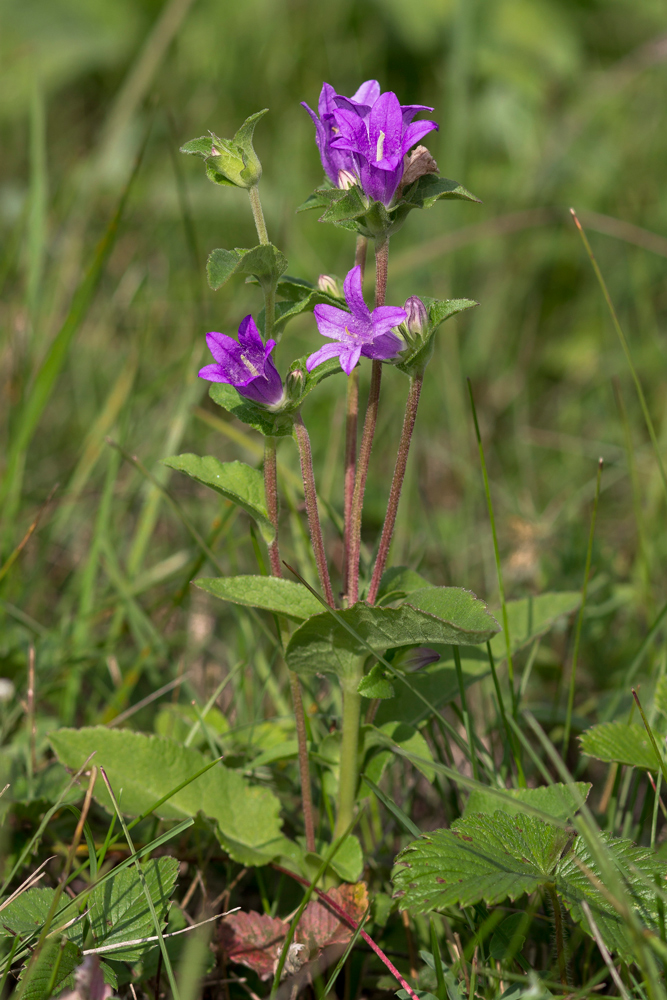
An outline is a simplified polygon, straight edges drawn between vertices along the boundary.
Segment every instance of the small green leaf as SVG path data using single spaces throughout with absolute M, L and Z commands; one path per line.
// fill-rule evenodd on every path
M 58 757 L 65 766 L 78 770 L 94 750 L 96 765 L 104 767 L 112 787 L 118 794 L 122 788 L 120 807 L 126 815 L 139 816 L 153 804 L 205 767 L 207 759 L 194 749 L 182 747 L 170 740 L 135 732 L 92 727 L 79 729 L 62 729 L 52 732 L 49 738 Z M 242 864 L 267 864 L 278 852 L 276 844 L 282 843 L 279 800 L 267 789 L 250 785 L 244 777 L 221 763 L 187 784 L 156 809 L 154 814 L 167 821 L 197 816 L 198 812 L 216 821 L 219 840 L 232 858 Z M 113 808 L 103 783 L 97 781 L 93 797 L 111 813 Z
M 498 926 L 492 936 L 489 945 L 489 954 L 496 961 L 503 962 L 512 957 L 523 947 L 526 939 L 525 934 L 517 934 L 517 930 L 524 920 L 524 913 L 514 913 L 504 919 Z M 512 953 L 510 956 L 510 948 L 512 948 Z
M 421 590 L 430 585 L 429 581 L 416 572 L 406 567 L 399 566 L 391 568 L 385 571 L 382 576 L 378 593 L 377 604 L 384 604 L 404 598 L 414 591 Z
M 448 319 L 479 304 L 473 300 L 466 299 L 446 300 L 439 300 L 422 296 L 422 300 L 427 307 L 429 322 L 425 338 L 417 338 L 413 346 L 400 354 L 401 361 L 394 366 L 409 376 L 424 370 L 432 355 L 434 346 L 434 336 L 440 325 Z
M 363 871 L 364 861 L 362 849 L 358 838 L 353 834 L 349 834 L 340 846 L 330 863 L 329 868 L 346 882 L 355 883 L 360 879 Z M 318 842 L 318 852 L 309 852 L 304 855 L 305 870 L 309 872 L 311 878 L 316 874 L 323 862 L 327 851 L 330 845 L 323 842 Z
M 180 152 L 192 155 L 198 155 L 204 159 L 214 155 L 213 146 L 213 138 L 210 135 L 197 138 L 187 142 L 180 147 Z
M 412 207 L 425 209 L 433 206 L 437 200 L 463 200 L 480 203 L 480 199 L 470 193 L 467 189 L 457 182 L 449 179 L 432 174 L 422 175 L 404 194 L 402 200 Z
M 269 518 L 266 501 L 263 472 L 239 461 L 228 462 L 224 463 L 212 456 L 201 457 L 190 453 L 162 459 L 162 464 L 186 474 L 196 481 L 210 487 L 242 508 L 256 520 L 265 541 L 270 544 L 275 537 L 275 529 Z
M 155 924 L 136 868 L 130 867 L 119 872 L 93 891 L 90 897 L 90 918 L 91 928 L 97 947 L 108 946 L 155 935 Z M 142 867 L 159 922 L 164 923 L 178 874 L 179 864 L 177 859 L 172 857 L 163 857 L 143 862 Z M 108 951 L 109 956 L 118 961 L 136 961 L 147 951 L 158 946 L 157 941 Z
M 349 676 L 355 668 L 359 657 L 368 654 L 366 643 L 379 652 L 388 648 L 436 643 L 469 645 L 482 642 L 494 635 L 500 627 L 488 612 L 485 604 L 468 591 L 458 588 L 425 588 L 410 595 L 410 602 L 396 608 L 369 607 L 364 601 L 336 614 L 357 634 L 352 634 L 328 612 L 314 616 L 303 624 L 293 635 L 287 648 L 287 661 L 291 669 L 303 673 L 330 672 L 342 677 Z
M 210 253 L 207 263 L 207 273 L 209 286 L 216 291 L 234 275 L 254 275 L 263 287 L 272 287 L 287 269 L 288 263 L 284 254 L 271 244 L 262 244 L 250 249 L 237 248 L 233 250 L 215 249 Z
M 503 811 L 509 815 L 524 815 L 522 805 L 526 803 L 559 820 L 564 821 L 573 818 L 579 807 L 579 799 L 568 785 L 555 783 L 551 785 L 531 788 L 507 789 L 506 794 L 516 801 L 516 806 L 508 802 L 503 803 Z M 465 809 L 466 816 L 476 813 L 493 814 L 499 809 L 498 797 L 475 788 L 470 794 Z M 582 800 L 586 801 L 592 784 L 584 782 L 576 782 L 576 788 Z
M 293 418 L 290 411 L 285 409 L 278 412 L 273 412 L 240 395 L 233 386 L 223 383 L 213 383 L 209 390 L 209 396 L 216 404 L 221 406 L 242 422 L 247 424 L 265 436 L 286 437 L 292 436 Z
M 579 737 L 582 752 L 588 755 L 607 762 L 615 762 L 654 771 L 658 771 L 659 765 L 644 726 L 619 722 L 609 722 L 592 726 Z
M 73 972 L 82 960 L 82 952 L 73 942 L 58 936 L 47 938 L 34 964 L 25 966 L 19 978 L 20 984 L 13 996 L 18 1000 L 45 1000 L 60 993 L 63 989 L 74 986 Z
M 372 699 L 389 699 L 395 697 L 395 691 L 394 687 L 386 675 L 386 671 L 379 662 L 375 662 L 369 673 L 362 678 L 357 688 L 358 693 L 367 698 Z
M 22 937 L 26 937 L 41 929 L 47 918 L 55 893 L 54 888 L 32 888 L 22 893 L 0 911 L 0 937 L 18 935 Z M 69 900 L 66 896 L 61 902 L 52 922 L 52 928 L 57 929 L 59 925 L 58 912 L 69 904 Z
M 259 608 L 287 617 L 294 621 L 303 621 L 320 612 L 321 604 L 302 584 L 290 580 L 273 577 L 248 575 L 225 578 L 201 578 L 195 581 L 198 587 L 214 596 L 237 604 Z
M 362 729 L 364 759 L 363 772 L 377 785 L 389 763 L 396 759 L 395 746 L 399 746 L 408 753 L 427 761 L 432 761 L 433 757 L 427 742 L 419 731 L 413 727 L 400 722 L 390 722 L 378 727 L 367 725 Z M 434 779 L 436 773 L 427 764 L 415 763 L 414 765 L 431 783 Z
M 348 190 L 340 191 L 338 197 L 331 197 L 329 206 L 320 219 L 321 222 L 335 222 L 356 220 L 368 212 L 370 203 L 358 187 L 354 186 Z

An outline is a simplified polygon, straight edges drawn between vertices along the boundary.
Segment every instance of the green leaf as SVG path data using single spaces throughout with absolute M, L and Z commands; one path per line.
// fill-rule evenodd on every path
M 207 263 L 207 274 L 210 287 L 215 291 L 234 275 L 254 275 L 263 287 L 272 287 L 286 270 L 288 265 L 287 259 L 284 254 L 271 244 L 262 244 L 250 249 L 237 248 L 233 250 L 215 249 L 210 253 Z
M 386 672 L 381 663 L 376 662 L 372 667 L 368 674 L 363 677 L 359 683 L 357 689 L 358 693 L 367 698 L 372 699 L 389 699 L 395 697 L 395 689 L 391 682 L 388 678 Z
M 241 421 L 247 424 L 265 436 L 283 437 L 292 435 L 293 419 L 289 410 L 283 410 L 279 412 L 273 412 L 240 395 L 233 386 L 222 383 L 214 383 L 210 386 L 209 395 L 211 399 Z
M 9 904 L 0 910 L 0 937 L 18 935 L 22 937 L 26 937 L 41 929 L 47 918 L 56 891 L 51 888 L 33 888 L 24 892 Z M 58 929 L 58 913 L 70 902 L 66 896 L 62 901 L 52 921 L 52 929 Z
M 205 160 L 213 154 L 213 138 L 209 135 L 191 140 L 183 144 L 180 148 L 181 153 L 193 155 L 198 155 Z
M 525 935 L 516 933 L 524 918 L 524 913 L 514 913 L 504 919 L 498 926 L 492 936 L 489 945 L 489 955 L 496 961 L 504 962 L 509 957 L 513 957 L 523 946 L 526 939 Z M 512 956 L 508 955 L 512 947 Z
M 96 947 L 109 946 L 123 942 L 156 935 L 155 925 L 136 867 L 129 867 L 113 876 L 102 885 L 92 891 L 90 898 L 90 921 Z M 142 868 L 160 925 L 165 921 L 170 899 L 175 887 L 180 865 L 176 857 L 162 857 L 142 863 Z M 147 951 L 159 946 L 157 942 L 108 950 L 110 957 L 118 961 L 137 961 Z
M 558 619 L 577 610 L 581 602 L 581 592 L 553 592 L 506 603 L 512 655 L 548 631 Z M 502 632 L 491 640 L 491 648 L 497 663 L 506 658 L 506 640 Z M 492 612 L 502 622 L 501 610 Z
M 329 868 L 345 881 L 351 883 L 356 883 L 361 877 L 364 865 L 363 852 L 358 838 L 353 834 L 349 834 L 340 846 L 330 863 Z M 306 852 L 300 866 L 313 878 L 321 866 L 330 845 L 324 842 L 317 842 L 318 852 Z
M 483 642 L 497 632 L 499 627 L 482 602 L 470 592 L 459 588 L 425 588 L 410 595 L 410 601 L 395 609 L 370 607 L 362 601 L 338 613 L 338 617 L 347 623 L 359 637 L 353 636 L 328 612 L 311 617 L 294 633 L 287 647 L 286 658 L 291 669 L 303 673 L 330 672 L 342 677 L 351 675 L 360 656 L 367 656 L 368 650 L 362 639 L 378 652 L 388 648 L 436 643 L 468 645 Z
M 509 815 L 517 816 L 525 814 L 521 804 L 526 803 L 559 820 L 564 821 L 573 818 L 579 807 L 579 800 L 568 785 L 555 783 L 551 785 L 534 788 L 507 789 L 506 794 L 516 801 L 516 806 L 508 802 L 503 805 L 503 811 Z M 463 815 L 468 816 L 474 813 L 482 813 L 491 815 L 498 810 L 498 797 L 475 788 L 470 794 Z M 576 787 L 581 799 L 586 800 L 592 786 L 586 782 L 577 782 Z
M 329 205 L 319 221 L 324 222 L 337 222 L 357 219 L 364 215 L 368 212 L 370 203 L 358 186 L 354 186 L 348 190 L 342 190 L 336 195 L 329 198 Z
M 73 972 L 82 960 L 82 952 L 72 941 L 57 937 L 47 938 L 34 964 L 24 967 L 19 978 L 20 985 L 13 995 L 18 1000 L 47 1000 L 52 996 L 57 996 L 64 988 L 74 986 Z M 57 965 L 55 979 L 53 975 Z
M 438 200 L 463 200 L 480 203 L 480 199 L 470 193 L 467 189 L 457 182 L 449 179 L 432 174 L 427 174 L 419 178 L 403 195 L 402 200 L 412 207 L 426 209 L 432 207 Z
M 210 487 L 242 508 L 255 519 L 265 541 L 269 544 L 275 539 L 275 529 L 270 520 L 267 508 L 263 475 L 261 471 L 239 461 L 228 462 L 224 463 L 212 456 L 201 457 L 190 453 L 162 459 L 162 464 L 184 473 L 200 483 Z
M 660 768 L 644 726 L 619 722 L 609 722 L 593 726 L 587 730 L 579 737 L 582 752 L 588 755 L 607 762 L 615 762 L 654 771 Z
M 409 376 L 424 370 L 432 355 L 434 347 L 434 336 L 440 325 L 448 319 L 466 310 L 478 305 L 477 301 L 467 299 L 441 300 L 424 297 L 422 299 L 427 308 L 429 321 L 428 331 L 425 338 L 417 338 L 413 347 L 409 348 L 400 355 L 401 361 L 394 366 Z
M 658 680 L 656 686 L 654 696 L 654 706 L 656 710 L 666 717 L 667 717 L 667 675 L 663 674 Z
M 400 907 L 422 913 L 452 905 L 468 906 L 483 901 L 493 906 L 508 898 L 514 900 L 543 886 L 552 886 L 568 908 L 573 918 L 590 935 L 590 927 L 581 905 L 584 900 L 588 902 L 596 922 L 610 950 L 632 957 L 634 946 L 627 933 L 625 923 L 612 904 L 586 875 L 586 868 L 604 885 L 599 865 L 581 837 L 573 839 L 571 833 L 529 815 L 513 816 L 498 810 L 492 815 L 478 813 L 455 821 L 451 828 L 423 835 L 399 854 L 392 875 Z M 622 872 L 639 918 L 650 930 L 656 927 L 654 884 L 664 878 L 665 865 L 657 861 L 650 848 L 638 848 L 630 842 L 600 835 L 610 861 Z
M 155 802 L 202 769 L 207 763 L 206 758 L 195 750 L 178 745 L 170 740 L 129 731 L 109 730 L 103 726 L 76 730 L 64 728 L 51 733 L 49 738 L 58 757 L 65 766 L 78 769 L 94 750 L 95 764 L 104 767 L 112 787 L 120 798 L 120 809 L 128 816 L 140 815 Z M 280 838 L 280 802 L 268 789 L 252 786 L 238 773 L 220 764 L 181 789 L 155 810 L 155 816 L 168 820 L 196 817 L 199 812 L 216 821 L 219 840 L 232 858 L 242 864 L 266 864 L 274 855 L 274 845 Z M 113 808 L 104 784 L 97 781 L 93 797 L 111 813 Z
M 363 727 L 363 746 L 364 760 L 362 770 L 374 783 L 378 784 L 388 764 L 397 757 L 393 748 L 397 745 L 409 753 L 426 761 L 434 760 L 427 742 L 419 731 L 413 727 L 401 722 L 388 722 L 378 727 L 368 725 Z M 434 779 L 436 773 L 425 764 L 413 764 L 431 783 Z
M 242 605 L 254 607 L 270 611 L 300 622 L 317 614 L 321 607 L 319 601 L 301 584 L 290 580 L 273 577 L 248 575 L 224 578 L 201 578 L 195 581 L 198 587 L 218 598 Z
M 404 598 L 413 592 L 432 585 L 426 579 L 416 572 L 406 567 L 398 566 L 386 570 L 382 576 L 378 593 L 377 604 L 384 604 Z

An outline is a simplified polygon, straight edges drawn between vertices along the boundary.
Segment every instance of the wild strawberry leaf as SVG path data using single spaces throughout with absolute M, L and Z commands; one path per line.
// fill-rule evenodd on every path
M 580 736 L 581 751 L 588 755 L 607 762 L 615 762 L 654 771 L 659 770 L 659 763 L 644 727 L 639 725 L 619 722 L 608 722 L 593 726 Z

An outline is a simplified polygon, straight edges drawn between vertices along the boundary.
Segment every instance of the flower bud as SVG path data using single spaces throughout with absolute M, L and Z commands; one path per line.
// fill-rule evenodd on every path
M 323 274 L 319 276 L 317 284 L 318 290 L 337 298 L 341 298 L 344 296 L 338 279 L 330 275 Z
M 303 392 L 305 380 L 304 372 L 298 368 L 288 372 L 285 381 L 285 388 L 288 399 L 293 402 L 298 401 L 301 397 Z
M 431 664 L 439 661 L 441 657 L 437 651 L 425 646 L 420 646 L 401 650 L 394 658 L 393 665 L 399 669 L 408 672 L 418 671 Z
M 338 173 L 338 188 L 345 190 L 349 190 L 357 184 L 357 178 L 349 171 L 341 168 Z
M 416 296 L 411 296 L 405 301 L 404 308 L 407 313 L 407 318 L 406 323 L 409 334 L 415 337 L 421 336 L 426 332 L 428 325 L 428 314 L 425 306 L 422 300 Z

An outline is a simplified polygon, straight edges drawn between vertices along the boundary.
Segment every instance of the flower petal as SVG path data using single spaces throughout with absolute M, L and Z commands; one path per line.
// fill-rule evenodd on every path
M 349 376 L 357 364 L 362 352 L 362 348 L 360 347 L 348 348 L 344 348 L 340 354 L 340 361 L 341 367 L 345 373 Z
M 349 325 L 351 317 L 349 313 L 341 309 L 324 304 L 321 304 L 314 307 L 314 313 L 320 335 L 336 340 L 344 340 L 347 336 L 346 329 Z
M 264 354 L 264 344 L 253 317 L 249 313 L 242 321 L 238 330 L 238 335 L 239 343 L 245 348 L 254 349 Z
M 366 357 L 377 360 L 387 360 L 396 356 L 399 352 L 405 348 L 405 344 L 399 337 L 392 333 L 385 333 L 376 336 L 372 342 L 362 347 L 361 354 Z
M 348 272 L 344 281 L 344 292 L 347 303 L 353 315 L 364 322 L 367 323 L 371 321 L 371 315 L 363 296 L 362 285 L 361 268 L 357 265 Z
M 424 120 L 420 120 L 409 125 L 406 129 L 402 140 L 401 155 L 404 155 L 409 149 L 420 141 L 425 135 L 434 130 L 439 130 L 438 124 L 432 121 Z
M 210 364 L 201 368 L 198 373 L 198 377 L 208 381 L 225 383 L 229 384 L 229 381 L 222 366 L 218 364 Z
M 381 90 L 380 83 L 376 80 L 369 80 L 362 83 L 351 99 L 352 101 L 360 104 L 372 106 L 380 96 Z
M 374 163 L 395 157 L 401 146 L 403 127 L 401 108 L 395 93 L 390 91 L 382 94 L 373 106 L 368 119 L 368 136 L 371 155 L 370 160 Z
M 403 121 L 403 125 L 406 126 L 411 123 L 412 120 L 417 113 L 424 112 L 431 112 L 435 109 L 432 107 L 417 105 L 406 105 L 401 107 Z
M 238 358 L 240 354 L 240 347 L 236 340 L 224 334 L 212 331 L 206 334 L 206 339 L 207 345 L 211 353 L 217 362 L 224 364 L 231 358 Z
M 407 314 L 405 310 L 399 307 L 381 306 L 373 310 L 371 316 L 371 320 L 375 337 L 388 333 L 394 328 L 407 319 Z
M 306 368 L 309 372 L 322 363 L 331 358 L 338 356 L 343 349 L 343 345 L 336 343 L 328 343 L 308 357 L 306 364 Z

